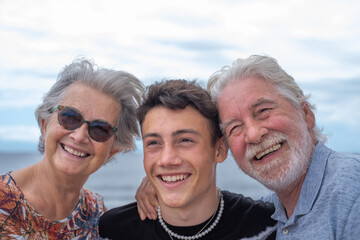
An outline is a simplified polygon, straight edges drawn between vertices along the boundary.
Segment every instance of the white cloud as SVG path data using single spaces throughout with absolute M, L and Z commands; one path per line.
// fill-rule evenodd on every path
M 299 40 L 322 39 L 348 43 L 355 38 L 359 39 L 358 20 L 360 3 L 351 1 L 234 1 L 191 1 L 187 0 L 179 2 L 159 0 L 151 1 L 92 1 L 78 0 L 50 1 L 46 0 L 28 1 L 12 0 L 1 2 L 0 16 L 3 30 L 1 40 L 8 54 L 2 57 L 5 64 L 14 69 L 35 67 L 41 69 L 48 69 L 54 73 L 58 72 L 63 65 L 79 54 L 84 54 L 95 58 L 97 62 L 111 66 L 119 62 L 123 68 L 127 68 L 141 77 L 150 77 L 184 72 L 188 68 L 193 69 L 200 77 L 207 78 L 209 72 L 217 69 L 209 69 L 195 61 L 199 49 L 185 50 L 169 44 L 161 44 L 158 39 L 177 42 L 193 41 L 204 42 L 220 42 L 232 47 L 228 49 L 218 49 L 225 59 L 232 60 L 240 56 L 246 56 L 253 53 L 267 53 L 283 59 L 290 69 L 295 69 L 298 76 L 308 79 L 325 74 L 332 70 L 330 74 L 338 76 L 345 73 L 359 72 L 355 66 L 345 71 L 333 70 L 336 65 L 343 66 L 343 62 L 333 58 L 320 57 L 313 48 L 298 44 Z M 311 64 L 316 65 L 324 71 L 314 71 Z

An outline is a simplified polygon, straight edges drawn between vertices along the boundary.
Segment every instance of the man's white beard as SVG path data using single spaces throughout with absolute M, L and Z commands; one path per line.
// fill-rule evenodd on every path
M 266 136 L 266 137 L 261 143 L 254 145 L 248 145 L 246 151 L 244 160 L 251 165 L 251 170 L 246 172 L 248 175 L 254 178 L 271 190 L 277 192 L 285 191 L 290 189 L 294 186 L 298 184 L 301 177 L 305 175 L 311 162 L 311 158 L 314 146 L 312 138 L 308 130 L 305 122 L 300 123 L 299 128 L 293 129 L 294 133 L 294 136 L 298 136 L 297 140 L 290 142 L 287 135 L 279 132 L 273 132 Z M 260 151 L 265 149 L 277 143 L 285 141 L 288 143 L 290 149 L 289 154 L 284 154 L 278 158 L 271 161 L 264 165 L 253 165 L 252 163 L 254 155 Z

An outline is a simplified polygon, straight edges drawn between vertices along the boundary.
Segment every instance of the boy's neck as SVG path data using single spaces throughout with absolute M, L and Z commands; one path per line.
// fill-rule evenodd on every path
M 220 189 L 215 189 L 208 195 L 211 197 L 203 197 L 200 199 L 193 201 L 189 205 L 180 207 L 174 207 L 168 206 L 160 200 L 159 202 L 160 206 L 160 210 L 162 217 L 165 222 L 174 226 L 192 226 L 200 224 L 209 219 L 217 210 L 219 205 L 220 199 Z

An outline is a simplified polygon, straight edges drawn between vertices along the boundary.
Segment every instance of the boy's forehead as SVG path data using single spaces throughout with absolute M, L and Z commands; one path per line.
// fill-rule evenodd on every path
M 188 106 L 183 109 L 171 109 L 163 106 L 159 106 L 152 108 L 147 112 L 141 125 L 142 135 L 150 133 L 157 133 L 166 131 L 170 131 L 176 133 L 192 133 L 196 132 L 200 129 L 204 130 L 204 126 L 206 126 L 205 132 L 206 131 L 210 132 L 209 123 L 208 125 L 209 120 L 205 117 L 196 109 L 188 105 Z

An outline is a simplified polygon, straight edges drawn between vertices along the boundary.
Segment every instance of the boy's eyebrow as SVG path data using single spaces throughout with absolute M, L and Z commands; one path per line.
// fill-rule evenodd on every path
M 197 135 L 201 136 L 199 135 L 201 134 L 197 131 L 193 129 L 180 129 L 182 130 L 178 130 L 172 133 L 173 138 L 174 137 L 181 134 L 188 133 L 189 133 Z M 150 137 L 162 137 L 157 133 L 150 133 L 152 132 L 144 134 L 143 135 L 143 139 Z
M 178 130 L 173 133 L 172 136 L 181 135 L 179 134 L 189 133 L 194 134 L 200 136 L 200 133 L 197 131 L 193 129 L 180 129 L 182 130 Z
M 156 133 L 147 133 L 142 135 L 144 136 L 142 138 L 144 139 L 148 137 L 160 137 L 160 135 Z

